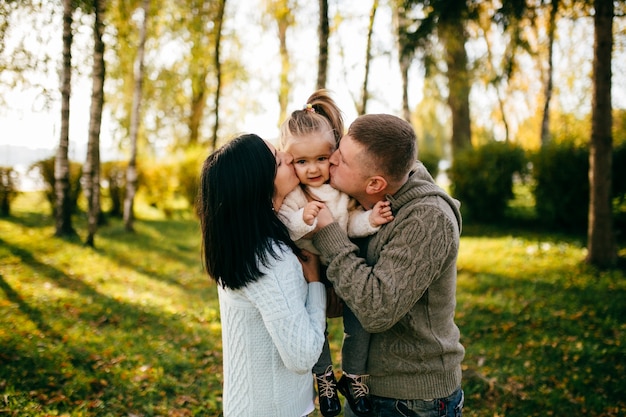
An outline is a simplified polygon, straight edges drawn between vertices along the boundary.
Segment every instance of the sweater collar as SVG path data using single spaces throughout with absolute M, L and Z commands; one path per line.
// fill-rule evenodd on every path
M 393 195 L 387 195 L 386 199 L 391 202 L 392 211 L 396 212 L 405 205 L 411 201 L 430 196 L 434 196 L 441 197 L 445 202 L 449 204 L 453 211 L 460 229 L 461 225 L 460 202 L 447 194 L 442 188 L 437 185 L 432 177 L 423 164 L 418 161 L 410 173 L 407 182 Z

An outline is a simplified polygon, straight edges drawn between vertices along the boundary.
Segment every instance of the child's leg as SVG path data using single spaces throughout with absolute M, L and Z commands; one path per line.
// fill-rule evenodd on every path
M 318 374 L 322 374 L 326 372 L 329 366 L 332 367 L 332 361 L 329 347 L 327 330 L 324 331 L 326 336 L 324 342 L 323 349 L 317 362 L 313 368 L 313 373 Z
M 352 311 L 344 304 L 343 309 L 344 335 L 342 350 L 342 368 L 345 373 L 356 375 L 362 375 L 366 374 L 366 366 L 368 357 L 370 334 L 364 330 L 360 323 Z
M 325 417 L 333 417 L 338 415 L 341 410 L 341 404 L 337 392 L 336 380 L 332 368 L 332 363 L 328 341 L 328 334 L 326 329 L 325 334 L 326 336 L 322 352 L 316 364 L 314 365 L 313 370 L 317 387 L 319 405 L 321 414 Z

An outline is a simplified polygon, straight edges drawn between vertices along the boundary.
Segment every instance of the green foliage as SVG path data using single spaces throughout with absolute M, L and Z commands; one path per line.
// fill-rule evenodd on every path
M 45 185 L 45 192 L 46 198 L 50 205 L 52 217 L 54 215 L 56 198 L 55 189 L 55 157 L 51 157 L 46 159 L 35 162 L 30 166 L 29 170 L 38 172 Z M 75 162 L 70 162 L 70 195 L 71 213 L 76 213 L 78 210 L 78 201 L 81 191 L 81 186 L 82 164 Z
M 469 225 L 464 231 L 458 263 L 459 268 L 457 321 L 466 350 L 464 362 L 464 385 L 466 396 L 466 416 L 483 416 L 621 416 L 626 412 L 626 401 L 621 393 L 626 389 L 626 383 L 622 376 L 626 368 L 623 358 L 623 347 L 626 342 L 626 329 L 621 318 L 626 314 L 626 308 L 621 300 L 626 294 L 624 271 L 599 271 L 583 264 L 586 251 L 582 241 L 563 236 L 530 233 L 524 230 L 473 229 Z
M 200 238 L 195 221 L 138 220 L 135 224 L 136 233 L 126 233 L 122 222 L 115 219 L 99 230 L 98 251 L 54 237 L 54 221 L 35 209 L 38 196 L 26 193 L 16 198 L 13 218 L 0 221 L 0 373 L 1 411 L 9 416 L 41 417 L 54 415 L 73 416 L 218 416 L 221 405 L 221 345 L 219 311 L 215 288 L 202 269 L 200 261 Z M 76 225 L 79 233 L 85 233 L 86 225 L 80 217 Z
M 526 160 L 522 149 L 512 144 L 501 142 L 491 142 L 479 147 L 460 152 L 456 157 L 449 171 L 452 188 L 452 194 L 461 201 L 463 214 L 469 219 L 480 221 L 488 221 L 502 219 L 506 209 L 508 201 L 513 198 L 513 178 L 516 173 L 521 179 L 525 171 Z
M 612 171 L 612 193 L 613 197 L 623 201 L 626 196 L 626 141 L 613 148 Z
M 534 183 L 535 189 L 536 212 L 540 223 L 560 229 L 575 231 L 586 231 L 587 217 L 589 206 L 589 182 L 588 178 L 589 162 L 589 153 L 587 148 L 569 143 L 560 144 L 552 144 L 544 147 L 529 157 L 532 162 Z
M 0 167 L 0 217 L 8 217 L 10 214 L 10 209 L 11 201 L 16 197 L 18 192 L 16 187 L 17 179 L 17 172 L 11 167 Z
M 110 204 L 109 215 L 119 218 L 123 218 L 123 205 L 126 189 L 126 171 L 127 163 L 120 161 L 108 161 L 101 164 L 101 178 L 106 185 L 104 188 L 108 193 L 102 193 L 103 197 L 108 197 Z
M 439 167 L 440 157 L 436 153 L 432 152 L 424 151 L 419 153 L 419 159 L 424 165 L 433 178 L 437 179 L 436 178 L 439 172 Z
M 206 147 L 200 146 L 190 147 L 186 149 L 178 166 L 179 191 L 182 195 L 190 207 L 195 207 L 199 186 L 200 173 L 203 162 L 208 155 Z
M 121 221 L 115 219 L 99 231 L 98 251 L 53 237 L 54 221 L 37 210 L 37 195 L 22 193 L 14 200 L 14 216 L 0 221 L 0 383 L 2 412 L 8 416 L 193 416 L 216 417 L 221 415 L 222 372 L 221 331 L 216 288 L 201 269 L 199 236 L 196 220 L 136 220 L 136 233 L 127 234 Z M 620 416 L 626 412 L 623 348 L 626 343 L 625 307 L 626 281 L 623 271 L 596 271 L 584 265 L 584 243 L 567 237 L 466 225 L 458 261 L 459 270 L 457 320 L 467 352 L 463 363 L 466 417 L 529 417 L 551 415 Z M 329 323 L 330 345 L 339 374 L 342 319 L 330 319 Z M 76 230 L 84 234 L 86 224 L 79 218 Z
M 176 175 L 176 163 L 171 159 L 158 160 L 151 159 L 149 160 L 143 160 L 138 166 L 138 170 L 141 174 L 140 189 L 141 196 L 146 200 L 148 204 L 163 211 L 167 216 L 171 216 L 173 212 L 172 204 L 175 198 L 178 182 Z

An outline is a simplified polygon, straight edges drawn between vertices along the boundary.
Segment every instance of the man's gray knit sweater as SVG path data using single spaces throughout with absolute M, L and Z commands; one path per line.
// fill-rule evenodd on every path
M 454 321 L 456 281 L 457 273 L 456 266 L 461 226 L 459 203 L 438 187 L 422 164 L 418 163 L 405 185 L 394 196 L 388 196 L 395 218 L 376 234 L 358 242 L 358 246 L 349 240 L 345 232 L 335 222 L 323 228 L 314 237 L 313 242 L 321 253 L 322 262 L 328 265 L 327 275 L 337 293 L 358 317 L 364 328 L 372 334 L 369 350 L 368 367 L 370 392 L 377 396 L 401 399 L 430 399 L 446 397 L 461 385 L 461 363 L 465 351 L 460 342 L 460 332 Z

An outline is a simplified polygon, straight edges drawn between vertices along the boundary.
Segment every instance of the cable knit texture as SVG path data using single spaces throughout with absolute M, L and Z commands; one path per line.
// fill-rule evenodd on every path
M 459 341 L 460 334 L 454 320 L 456 281 L 456 261 L 458 253 L 461 224 L 459 204 L 436 185 L 427 170 L 419 163 L 405 185 L 394 196 L 387 196 L 395 216 L 393 221 L 383 226 L 377 234 L 357 242 L 358 246 L 351 242 L 345 232 L 335 223 L 328 225 L 317 233 L 312 240 L 322 255 L 322 261 L 328 265 L 327 276 L 334 285 L 335 291 L 353 311 L 365 329 L 371 333 L 368 366 L 370 393 L 379 396 L 402 399 L 429 399 L 449 396 L 461 383 L 461 363 L 465 350 Z
M 349 237 L 353 238 L 368 236 L 378 231 L 380 227 L 371 226 L 369 219 L 370 212 L 365 210 L 346 194 L 334 188 L 327 183 L 317 187 L 306 186 L 306 193 L 302 187 L 298 187 L 288 194 L 284 200 L 279 211 L 280 218 L 289 230 L 291 238 L 299 247 L 319 255 L 319 252 L 310 239 L 303 237 L 313 231 L 317 225 L 317 218 L 310 226 L 303 221 L 303 209 L 308 202 L 307 193 L 313 198 L 318 201 L 324 202 L 332 214 L 334 219 L 342 229 L 347 231 Z
M 240 290 L 229 290 L 218 286 L 222 327 L 224 378 L 223 408 L 225 417 L 295 417 L 302 416 L 314 397 L 313 380 L 310 373 L 321 352 L 324 341 L 326 295 L 324 285 L 318 282 L 307 284 L 303 277 L 301 265 L 290 249 L 276 246 L 281 259 L 272 259 L 270 268 L 261 266 L 264 277 Z

